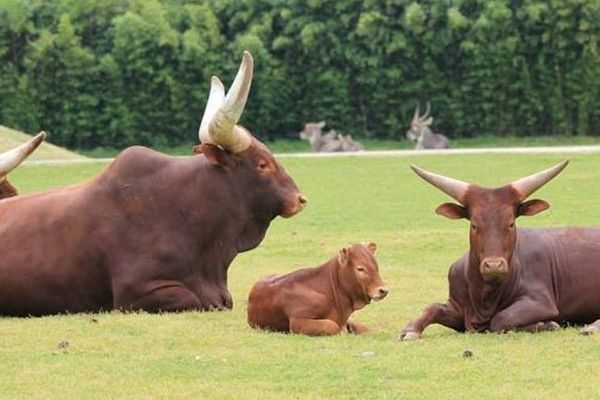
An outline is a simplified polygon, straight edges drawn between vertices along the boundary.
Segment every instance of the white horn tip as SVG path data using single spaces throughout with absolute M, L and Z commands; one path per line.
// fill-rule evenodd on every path
M 42 140 L 45 140 L 47 137 L 47 133 L 45 131 L 41 131 L 35 136 L 37 137 L 41 137 Z

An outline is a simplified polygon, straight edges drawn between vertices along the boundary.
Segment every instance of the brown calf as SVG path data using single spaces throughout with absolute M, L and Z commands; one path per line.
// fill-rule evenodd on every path
M 318 267 L 296 270 L 284 275 L 269 276 L 256 283 L 249 294 L 248 305 L 248 322 L 251 327 L 283 332 L 288 332 L 311 335 L 329 335 L 338 334 L 345 328 L 351 333 L 362 334 L 368 329 L 362 325 L 348 320 L 353 311 L 361 309 L 373 300 L 381 300 L 387 295 L 388 291 L 379 274 L 378 265 L 373 255 L 377 247 L 375 243 L 366 244 L 354 244 L 340 250 L 336 256 Z

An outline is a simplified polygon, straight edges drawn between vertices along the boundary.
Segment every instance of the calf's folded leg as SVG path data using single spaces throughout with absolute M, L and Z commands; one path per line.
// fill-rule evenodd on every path
M 292 318 L 290 318 L 290 330 L 292 333 L 303 334 L 314 336 L 333 335 L 337 334 L 341 331 L 341 327 L 334 321 L 327 319 Z

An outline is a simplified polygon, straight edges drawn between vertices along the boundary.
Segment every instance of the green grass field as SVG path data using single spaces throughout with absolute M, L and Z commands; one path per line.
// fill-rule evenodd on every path
M 0 398 L 41 398 L 80 399 L 84 398 L 203 399 L 485 399 L 580 399 L 597 397 L 600 374 L 600 336 L 582 337 L 575 327 L 552 333 L 460 334 L 437 325 L 428 328 L 419 342 L 397 342 L 397 333 L 430 302 L 446 301 L 447 293 L 447 268 L 467 247 L 467 222 L 442 219 L 432 211 L 448 198 L 413 175 L 407 165 L 411 163 L 464 180 L 495 186 L 550 166 L 564 158 L 560 155 L 496 155 L 485 154 L 402 157 L 280 158 L 310 201 L 306 211 L 289 220 L 276 219 L 259 249 L 237 256 L 229 271 L 229 285 L 235 301 L 234 311 L 219 313 L 70 315 L 28 319 L 0 318 Z M 342 335 L 325 339 L 252 331 L 245 322 L 245 299 L 250 288 L 259 277 L 317 264 L 331 257 L 340 247 L 354 241 L 375 241 L 379 244 L 378 257 L 381 273 L 391 290 L 387 298 L 355 313 L 354 318 L 372 328 L 367 336 Z M 600 225 L 600 154 L 590 155 L 570 155 L 571 163 L 563 173 L 535 194 L 551 203 L 551 209 L 537 216 L 519 219 L 519 226 Z M 11 181 L 25 193 L 84 180 L 104 167 L 103 163 L 64 166 L 22 166 L 13 173 Z M 472 357 L 462 357 L 466 348 L 474 353 Z

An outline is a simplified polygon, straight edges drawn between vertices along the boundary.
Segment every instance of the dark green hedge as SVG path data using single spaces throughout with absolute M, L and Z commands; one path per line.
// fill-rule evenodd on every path
M 479 1 L 443 0 L 420 1 L 400 0 L 196 0 L 1 0 L 0 5 L 0 124 L 31 131 L 49 130 L 53 142 L 80 148 L 110 145 L 120 147 L 131 144 L 168 145 L 194 142 L 212 73 L 230 84 L 244 48 L 255 56 L 255 80 L 243 122 L 261 138 L 294 137 L 304 121 L 326 119 L 329 125 L 360 137 L 402 138 L 417 103 L 431 101 L 436 129 L 454 138 L 479 135 L 600 134 L 600 61 L 598 43 L 600 36 L 600 0 Z

